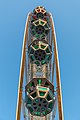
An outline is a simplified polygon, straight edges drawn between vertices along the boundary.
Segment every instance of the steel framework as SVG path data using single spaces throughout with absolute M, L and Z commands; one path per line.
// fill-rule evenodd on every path
M 63 110 L 62 97 L 61 85 L 60 74 L 59 62 L 57 44 L 55 30 L 54 23 L 52 17 L 53 16 L 49 13 L 47 13 L 44 7 L 39 6 L 31 13 L 29 13 L 26 23 L 25 29 L 24 36 L 23 44 L 21 61 L 20 72 L 19 80 L 18 93 L 17 105 L 16 114 L 16 120 L 20 120 L 21 116 L 21 108 L 22 108 L 24 120 L 53 120 L 55 119 L 56 111 L 56 103 L 58 103 L 58 106 L 59 120 L 64 120 Z M 56 91 L 55 89 L 56 86 Z

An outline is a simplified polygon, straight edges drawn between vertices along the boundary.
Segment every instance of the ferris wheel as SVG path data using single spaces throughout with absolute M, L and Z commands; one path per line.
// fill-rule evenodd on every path
M 25 28 L 23 44 L 21 61 L 20 74 L 19 79 L 18 96 L 16 114 L 16 120 L 21 120 L 21 113 L 23 113 L 23 120 L 55 120 L 57 104 L 58 106 L 59 120 L 64 120 L 63 112 L 62 95 L 61 88 L 60 73 L 58 56 L 58 52 L 56 38 L 54 23 L 52 17 L 51 13 L 47 12 L 45 8 L 41 6 L 39 6 L 32 11 L 34 12 L 29 13 L 27 19 Z

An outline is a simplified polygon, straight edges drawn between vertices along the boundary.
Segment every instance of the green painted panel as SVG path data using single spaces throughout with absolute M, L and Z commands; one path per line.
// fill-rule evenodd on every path
M 34 114 L 40 116 L 42 114 L 39 112 L 34 112 Z
M 31 90 L 30 89 L 27 90 L 30 94 Z
M 50 55 L 46 55 L 46 60 L 49 60 L 50 59 Z
M 34 99 L 36 96 L 37 96 L 36 92 L 31 95 Z
M 42 112 L 43 111 L 46 109 L 42 108 Z
M 35 58 L 32 54 L 31 59 L 33 62 L 35 59 Z
M 31 47 L 30 54 L 34 54 L 34 51 Z
M 40 21 L 40 24 L 43 25 L 45 23 L 42 21 Z
M 47 90 L 47 88 L 39 87 L 37 88 L 40 90 Z
M 38 100 L 38 99 L 35 100 L 37 104 Z
M 30 107 L 28 107 L 31 113 L 33 112 L 33 109 Z
M 32 31 L 35 36 L 36 32 L 34 28 Z
M 39 25 L 39 21 L 34 24 Z
M 40 64 L 39 61 L 36 61 L 35 64 L 39 65 Z
M 43 84 L 42 83 L 42 80 L 40 79 L 37 80 L 39 85 Z
M 35 36 L 38 38 L 40 38 L 40 35 L 36 34 Z
M 48 101 L 52 100 L 49 94 L 47 95 L 47 99 Z
M 34 86 L 34 82 L 33 82 L 29 84 L 30 87 Z
M 45 111 L 43 111 L 43 115 L 47 115 L 49 111 L 47 110 Z
M 38 49 L 40 47 L 37 45 L 33 47 L 36 49 Z
M 42 63 L 42 65 L 46 63 L 46 61 L 44 60 L 40 63 Z
M 48 108 L 52 109 L 53 105 L 53 103 L 51 102 L 48 107 Z
M 42 45 L 41 44 L 41 48 L 43 49 L 47 46 Z
M 42 37 L 46 36 L 45 35 L 44 32 L 41 36 Z
M 49 49 L 47 47 L 46 52 L 49 53 L 50 53 Z
M 45 29 L 48 28 L 48 24 L 45 24 L 44 28 L 45 26 Z
M 39 91 L 40 96 L 44 96 L 46 92 L 43 92 Z
M 40 112 L 40 108 L 38 108 L 39 113 Z
M 32 102 L 33 101 L 29 98 L 28 97 L 27 104 L 31 104 Z

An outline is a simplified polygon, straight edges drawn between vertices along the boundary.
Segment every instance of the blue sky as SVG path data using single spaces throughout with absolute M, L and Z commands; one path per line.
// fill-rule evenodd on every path
M 36 6 L 42 5 L 43 6 L 49 11 L 52 13 L 54 19 L 57 37 L 60 64 L 61 74 L 62 89 L 63 93 L 63 98 L 64 112 L 65 120 L 80 120 L 80 0 L 12 0 L 14 1 L 8 0 L 0 0 L 0 120 L 15 120 L 16 107 L 17 99 L 17 93 L 18 85 L 19 71 L 20 67 L 21 53 L 25 24 L 28 12 L 33 10 Z

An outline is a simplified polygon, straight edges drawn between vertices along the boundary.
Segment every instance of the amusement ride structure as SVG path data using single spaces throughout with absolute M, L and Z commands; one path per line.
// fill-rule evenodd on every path
M 34 9 L 32 13 L 29 13 L 26 23 L 24 35 L 21 63 L 19 80 L 18 95 L 17 105 L 16 116 L 16 120 L 21 120 L 21 112 L 23 112 L 23 119 L 26 120 L 55 120 L 57 104 L 58 106 L 59 120 L 64 120 L 63 112 L 62 97 L 61 87 L 60 74 L 59 64 L 57 47 L 55 31 L 54 25 L 52 17 L 53 16 L 49 13 L 48 13 L 44 7 L 38 6 L 38 7 Z

